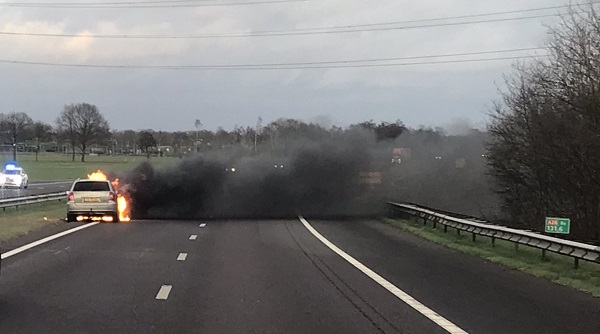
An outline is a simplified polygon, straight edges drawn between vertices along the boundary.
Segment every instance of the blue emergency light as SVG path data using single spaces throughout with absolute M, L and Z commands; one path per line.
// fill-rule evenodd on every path
M 10 171 L 15 170 L 17 168 L 16 164 L 12 163 L 9 163 L 4 166 L 4 168 L 5 170 Z

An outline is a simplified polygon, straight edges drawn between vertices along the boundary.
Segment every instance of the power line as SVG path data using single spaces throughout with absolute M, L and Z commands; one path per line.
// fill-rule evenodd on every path
M 245 2 L 215 3 L 206 3 L 218 1 L 216 0 L 155 0 L 153 1 L 130 1 L 108 2 L 45 2 L 41 3 L 37 2 L 0 2 L 0 7 L 29 7 L 34 8 L 38 7 L 47 8 L 58 8 L 62 9 L 67 8 L 89 8 L 93 9 L 102 8 L 166 8 L 176 6 L 188 6 L 192 7 L 197 6 L 231 6 L 272 3 L 301 2 L 307 2 L 313 0 L 268 0 Z M 580 3 L 569 5 L 563 5 L 516 10 L 457 16 L 424 20 L 408 21 L 400 22 L 405 23 L 454 19 L 484 16 L 519 13 L 556 9 L 562 9 L 571 7 L 599 3 L 596 1 Z M 391 22 L 388 24 L 399 23 L 397 22 Z M 152 5 L 150 6 L 142 6 L 144 5 Z
M 562 9 L 570 8 L 582 4 L 575 4 L 573 5 L 564 5 L 545 7 L 540 7 L 517 10 L 503 11 L 474 14 L 455 16 L 432 18 L 428 19 L 410 20 L 386 22 L 367 24 L 359 24 L 348 26 L 338 26 L 319 28 L 313 28 L 297 29 L 300 30 L 333 29 L 337 28 L 360 27 L 389 25 L 419 23 L 441 21 L 460 19 L 493 16 L 531 12 Z M 600 3 L 600 2 L 592 2 L 588 4 L 596 5 Z
M 443 17 L 424 19 L 373 23 L 323 27 L 317 27 L 294 29 L 288 29 L 261 31 L 254 31 L 251 33 L 259 35 L 268 34 L 304 32 L 318 31 L 319 33 L 334 33 L 336 32 L 319 32 L 324 30 L 331 30 L 342 29 L 349 30 L 344 32 L 376 31 L 376 29 L 370 30 L 359 30 L 353 28 L 363 28 L 383 26 L 388 26 L 406 24 L 421 23 L 443 21 L 493 16 L 522 13 L 540 11 L 552 10 L 570 8 L 572 5 L 555 6 L 533 8 L 518 10 L 504 11 L 465 15 Z M 557 16 L 561 13 L 552 13 L 554 14 L 532 16 L 512 18 L 505 18 L 508 20 L 521 20 L 548 17 Z M 429 25 L 425 26 L 393 27 L 386 28 L 381 30 L 398 29 L 407 29 L 442 26 L 446 25 Z M 486 21 L 473 21 L 462 23 L 450 23 L 447 25 L 453 25 L 479 23 L 498 22 L 497 21 Z M 221 33 L 212 35 L 240 35 L 245 33 Z M 600 4 L 600 2 L 591 2 L 590 4 L 595 5 Z M 234 36 L 237 37 L 247 37 L 245 36 Z
M 32 5 L 34 6 L 41 5 L 45 6 L 50 5 L 62 6 L 77 5 L 88 5 L 92 6 L 97 5 L 126 5 L 149 4 L 164 4 L 183 3 L 206 2 L 213 2 L 217 0 L 155 0 L 153 1 L 130 1 L 108 2 L 85 2 L 81 1 L 73 2 L 14 2 L 0 2 L 0 5 L 8 5 L 17 6 L 26 5 L 24 6 Z
M 276 4 L 313 1 L 311 0 L 271 0 L 236 2 L 220 3 L 184 3 L 192 1 L 182 1 L 155 1 L 133 2 L 127 2 L 119 3 L 115 2 L 109 3 L 32 3 L 10 2 L 0 2 L 0 7 L 40 8 L 69 9 L 90 9 L 133 8 L 176 8 L 199 7 L 216 7 L 239 6 L 255 5 Z M 195 0 L 198 2 L 208 2 L 212 0 Z
M 129 8 L 167 8 L 190 7 L 213 7 L 236 6 L 287 3 L 298 2 L 307 2 L 313 0 L 274 0 L 244 1 L 224 3 L 207 3 L 217 1 L 215 0 L 154 0 L 152 1 L 134 1 L 112 2 L 54 2 L 50 3 L 28 2 L 0 2 L 0 7 L 44 8 L 71 9 L 95 9 L 118 8 L 124 9 Z M 453 19 L 516 13 L 566 8 L 590 4 L 594 5 L 599 3 L 596 0 L 591 2 L 545 7 L 489 13 L 458 16 L 452 17 Z M 428 21 L 444 20 L 449 18 L 435 18 Z M 412 21 L 406 21 L 403 23 L 408 23 Z M 427 21 L 429 20 L 416 20 L 419 21 Z
M 323 65 L 317 62 L 313 63 L 301 63 L 304 65 L 298 65 L 295 63 L 272 65 L 265 64 L 229 65 L 114 65 L 92 64 L 82 64 L 64 63 L 44 62 L 22 61 L 0 59 L 0 63 L 6 64 L 29 65 L 63 67 L 88 68 L 115 69 L 146 69 L 169 70 L 207 70 L 222 71 L 251 70 L 282 70 L 305 69 L 328 69 L 351 68 L 388 67 L 413 66 L 443 64 L 471 63 L 506 60 L 531 59 L 533 58 L 546 57 L 546 55 L 527 55 L 525 56 L 517 56 L 486 58 L 481 58 L 450 60 L 402 63 L 364 64 L 347 64 L 348 61 L 342 62 L 332 62 L 329 64 Z
M 569 8 L 569 5 L 544 7 L 498 12 L 436 18 L 415 20 L 361 24 L 337 26 L 290 29 L 270 30 L 246 32 L 235 32 L 200 34 L 161 35 L 111 34 L 62 34 L 18 32 L 0 31 L 0 35 L 13 36 L 81 38 L 122 39 L 189 39 L 222 38 L 280 36 L 303 35 L 332 34 L 377 31 L 404 30 L 428 28 L 488 23 L 534 19 L 541 18 L 560 16 L 560 13 L 545 14 L 515 17 L 459 22 L 452 22 L 433 24 L 398 26 L 393 25 L 420 23 L 493 16 L 565 8 Z M 600 4 L 599 2 L 592 3 L 592 5 Z M 305 1 L 303 0 L 293 0 L 296 1 Z
M 270 30 L 247 32 L 235 32 L 200 34 L 162 35 L 106 34 L 90 34 L 86 35 L 78 34 L 63 34 L 41 33 L 18 32 L 0 31 L 0 35 L 13 36 L 50 37 L 75 38 L 127 39 L 192 39 L 215 38 L 253 37 L 276 36 L 305 35 L 363 32 L 372 31 L 403 30 L 464 25 L 533 19 L 540 18 L 559 16 L 560 13 L 545 14 L 529 16 L 460 22 L 453 22 L 437 24 L 414 25 L 404 26 L 390 26 L 394 25 L 420 23 L 492 16 L 566 8 L 570 5 L 557 6 L 544 7 L 498 12 L 434 18 L 428 19 L 361 24 L 337 26 L 290 29 Z M 599 2 L 595 2 L 591 5 L 599 4 Z M 211 1 L 209 0 L 196 0 L 199 1 Z M 296 1 L 306 1 L 304 0 L 293 0 Z
M 278 63 L 248 64 L 209 65 L 205 66 L 209 68 L 219 68 L 256 67 L 273 67 L 294 66 L 321 65 L 344 64 L 376 62 L 385 62 L 403 60 L 415 60 L 422 59 L 441 58 L 466 56 L 483 55 L 503 53 L 510 53 L 526 51 L 532 51 L 545 50 L 548 48 L 536 47 L 529 48 L 522 48 L 498 50 L 483 51 L 433 55 L 415 56 L 396 57 L 388 58 L 378 58 L 355 60 L 320 61 L 310 62 Z
M 542 14 L 544 15 L 527 16 L 521 17 L 471 21 L 418 25 L 407 26 L 385 27 L 355 29 L 352 25 L 345 30 L 328 30 L 316 31 L 316 29 L 311 29 L 314 31 L 303 31 L 299 29 L 290 30 L 246 32 L 232 33 L 191 34 L 173 35 L 146 35 L 124 34 L 65 34 L 43 33 L 11 32 L 1 31 L 0 35 L 13 36 L 48 37 L 75 38 L 121 39 L 198 39 L 221 38 L 263 37 L 276 36 L 311 35 L 348 33 L 365 32 L 401 30 L 421 29 L 426 28 L 456 26 L 474 24 L 501 22 L 522 20 L 560 16 L 560 14 Z

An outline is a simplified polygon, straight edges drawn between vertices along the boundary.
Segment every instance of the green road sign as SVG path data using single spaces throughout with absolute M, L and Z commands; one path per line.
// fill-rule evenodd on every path
M 545 222 L 545 232 L 550 233 L 565 234 L 569 234 L 570 232 L 570 219 L 568 218 L 560 218 L 546 217 Z

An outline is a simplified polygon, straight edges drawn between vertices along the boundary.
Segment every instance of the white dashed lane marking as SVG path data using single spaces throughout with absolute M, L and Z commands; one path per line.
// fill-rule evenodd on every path
M 190 236 L 189 239 L 190 240 L 196 240 L 197 239 L 197 235 L 194 234 Z
M 162 285 L 162 286 L 156 296 L 156 299 L 159 300 L 166 300 L 168 297 L 171 291 L 172 287 L 172 285 Z
M 186 253 L 180 253 L 177 258 L 177 261 L 185 261 L 187 257 L 188 254 Z
M 206 227 L 206 223 L 203 223 L 198 226 L 201 228 L 202 228 Z

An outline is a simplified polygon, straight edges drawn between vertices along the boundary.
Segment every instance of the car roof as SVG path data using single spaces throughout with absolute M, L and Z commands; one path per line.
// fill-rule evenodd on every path
M 99 180 L 83 179 L 78 179 L 74 182 L 78 183 L 76 182 L 109 182 L 110 184 L 110 181 L 106 180 Z
M 25 170 L 21 167 L 15 167 L 11 169 L 8 169 L 8 170 L 13 171 L 20 171 L 18 170 L 22 171 Z M 4 171 L 6 171 L 7 169 L 5 167 Z
M 76 184 L 81 183 L 108 183 L 109 187 L 114 190 L 114 188 L 112 184 L 109 180 L 98 180 L 82 179 L 79 179 L 75 180 L 71 187 L 72 190 L 74 188 Z

